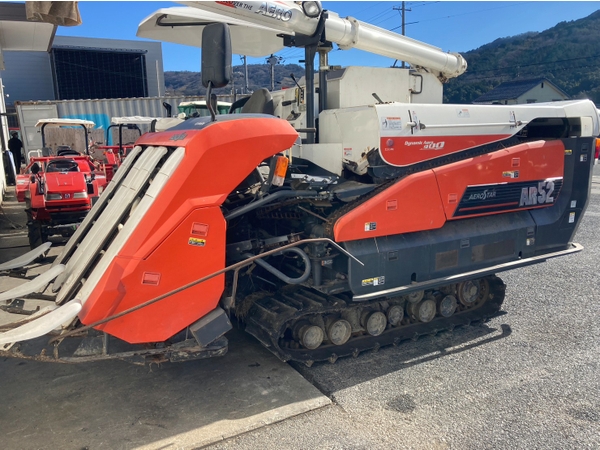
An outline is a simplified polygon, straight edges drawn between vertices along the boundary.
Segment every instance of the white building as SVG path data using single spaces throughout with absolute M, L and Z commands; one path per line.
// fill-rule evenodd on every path
M 560 89 L 544 78 L 536 78 L 534 79 L 520 79 L 503 83 L 474 100 L 473 103 L 478 104 L 500 104 L 504 105 L 534 103 L 568 100 L 569 96 Z

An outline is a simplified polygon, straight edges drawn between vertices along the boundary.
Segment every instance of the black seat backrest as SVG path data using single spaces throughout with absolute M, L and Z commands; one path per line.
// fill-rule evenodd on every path
M 78 172 L 79 170 L 77 162 L 71 159 L 66 159 L 62 160 L 53 160 L 48 163 L 46 167 L 46 172 L 63 172 L 67 171 L 72 172 Z
M 57 152 L 57 156 L 77 156 L 81 155 L 79 152 L 70 148 L 65 148 L 67 149 L 58 149 Z
M 243 107 L 241 111 L 244 114 L 250 113 L 259 114 L 265 114 L 274 115 L 274 106 L 271 94 L 266 88 L 261 88 L 253 93 Z

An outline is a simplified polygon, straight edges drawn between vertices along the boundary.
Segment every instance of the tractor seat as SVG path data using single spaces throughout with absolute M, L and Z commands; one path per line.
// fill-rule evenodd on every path
M 274 106 L 271 94 L 266 88 L 261 88 L 253 93 L 245 104 L 242 108 L 241 113 L 246 114 L 265 114 L 274 115 Z
M 78 151 L 74 150 L 67 146 L 59 146 L 57 149 L 57 156 L 79 156 L 81 155 Z
M 66 159 L 62 160 L 54 160 L 49 162 L 46 167 L 46 173 L 53 172 L 78 172 L 79 168 L 77 162 L 71 159 Z

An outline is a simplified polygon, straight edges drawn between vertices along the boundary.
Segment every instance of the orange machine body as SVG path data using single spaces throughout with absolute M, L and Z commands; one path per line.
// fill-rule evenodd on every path
M 255 117 L 214 122 L 199 130 L 175 130 L 146 134 L 138 140 L 137 145 L 150 146 L 185 147 L 185 156 L 118 255 L 113 259 L 85 303 L 79 316 L 83 324 L 89 324 L 138 305 L 224 268 L 225 262 L 226 224 L 221 207 L 227 196 L 265 159 L 291 147 L 298 136 L 296 132 L 287 122 L 273 118 Z M 163 341 L 205 315 L 216 307 L 224 288 L 224 276 L 221 275 L 148 306 L 102 325 L 97 328 L 131 343 Z
M 340 218 L 334 225 L 334 235 L 337 242 L 350 241 L 441 228 L 448 220 L 500 213 L 521 209 L 541 208 L 551 206 L 556 200 L 562 183 L 565 149 L 562 141 L 538 141 L 523 144 L 410 175 L 405 177 Z

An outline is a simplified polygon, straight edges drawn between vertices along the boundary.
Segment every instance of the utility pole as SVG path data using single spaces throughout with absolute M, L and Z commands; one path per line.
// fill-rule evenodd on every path
M 279 62 L 280 58 L 275 56 L 272 53 L 268 59 L 267 57 L 267 63 L 271 65 L 271 91 L 275 91 L 275 68 L 274 70 L 275 65 Z
M 248 75 L 247 56 L 245 55 L 243 56 L 242 56 L 244 67 L 244 78 L 245 82 L 244 87 L 244 94 L 248 94 L 249 89 L 248 80 Z
M 401 13 L 402 21 L 402 25 L 401 27 L 402 31 L 402 35 L 405 36 L 406 34 L 405 26 L 406 26 L 405 16 L 407 11 L 409 12 L 413 11 L 411 9 L 407 9 L 405 6 L 406 1 L 402 1 L 401 7 L 393 7 L 393 10 L 400 11 Z M 404 61 L 402 61 L 402 68 L 405 68 L 406 66 Z

